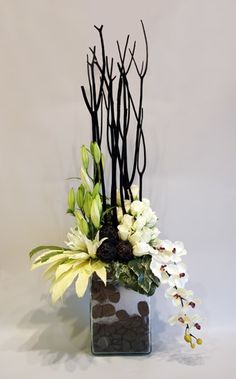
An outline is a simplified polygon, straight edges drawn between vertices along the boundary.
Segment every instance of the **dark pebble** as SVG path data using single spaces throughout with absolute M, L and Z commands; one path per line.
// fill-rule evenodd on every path
M 130 330 L 128 330 L 124 335 L 124 339 L 131 342 L 136 340 L 136 333 L 134 331 Z
M 94 319 L 99 318 L 103 316 L 103 306 L 99 304 L 97 304 L 93 306 L 92 309 L 92 316 Z
M 114 315 L 116 311 L 115 312 L 115 307 L 111 304 L 104 304 L 102 307 L 102 316 L 105 317 L 109 317 Z
M 124 310 L 118 310 L 116 313 L 117 318 L 120 320 L 124 320 L 129 318 L 129 317 L 128 313 Z
M 138 310 L 141 316 L 147 316 L 149 313 L 149 309 L 148 305 L 146 301 L 140 301 L 138 304 Z
M 109 292 L 107 293 L 108 295 L 109 302 L 110 301 L 113 303 L 118 303 L 120 299 L 120 293 L 118 292 Z

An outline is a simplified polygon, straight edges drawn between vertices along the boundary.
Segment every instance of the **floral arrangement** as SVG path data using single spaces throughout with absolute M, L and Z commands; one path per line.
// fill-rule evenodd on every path
M 90 97 L 88 97 L 83 86 L 82 93 L 87 107 L 91 115 L 92 127 L 92 141 L 89 148 L 83 145 L 81 151 L 80 183 L 76 191 L 72 186 L 68 194 L 68 213 L 74 217 L 74 225 L 68 234 L 64 247 L 52 246 L 40 246 L 30 251 L 30 257 L 37 255 L 32 265 L 32 269 L 48 265 L 43 277 L 51 280 L 51 294 L 53 303 L 59 300 L 70 286 L 74 283 L 78 298 L 83 296 L 93 275 L 97 275 L 106 285 L 108 277 L 121 285 L 151 297 L 162 283 L 168 285 L 165 295 L 177 309 L 176 314 L 169 319 L 170 325 L 179 324 L 184 327 L 184 338 L 193 349 L 196 344 L 201 344 L 202 340 L 194 335 L 193 329 L 201 330 L 199 315 L 191 314 L 200 300 L 194 298 L 192 291 L 184 289 L 189 277 L 182 259 L 187 253 L 182 242 L 174 242 L 159 239 L 160 232 L 157 226 L 157 216 L 150 206 L 150 201 L 142 196 L 142 180 L 146 165 L 146 149 L 143 128 L 143 83 L 148 65 L 148 47 L 146 33 L 142 22 L 146 52 L 145 60 L 139 68 L 135 58 L 136 41 L 132 49 L 128 49 L 129 35 L 122 52 L 119 42 L 117 42 L 119 57 L 118 66 L 118 83 L 115 89 L 114 82 L 117 78 L 113 73 L 113 57 L 110 61 L 106 55 L 102 31 L 104 27 L 96 28 L 99 34 L 101 45 L 101 64 L 97 56 L 96 48 L 91 48 L 92 58 L 87 57 L 87 67 Z M 137 107 L 132 96 L 128 78 L 128 74 L 133 66 L 136 71 L 140 84 L 139 102 Z M 110 195 L 107 190 L 108 185 L 105 179 L 105 157 L 102 151 L 102 139 L 105 128 L 107 147 L 111 162 L 111 178 Z M 132 115 L 136 125 L 135 129 L 133 162 L 129 153 L 129 128 Z M 138 174 L 139 185 L 133 184 L 136 174 Z M 127 62 L 127 50 L 130 54 Z

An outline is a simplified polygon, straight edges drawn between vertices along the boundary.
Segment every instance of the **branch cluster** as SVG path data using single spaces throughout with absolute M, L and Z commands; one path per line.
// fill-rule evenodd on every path
M 135 57 L 136 47 L 136 41 L 130 49 L 129 44 L 130 35 L 127 36 L 123 50 L 117 40 L 118 58 L 116 65 L 116 73 L 114 73 L 114 58 L 109 58 L 106 54 L 103 33 L 103 26 L 99 27 L 95 26 L 100 38 L 101 58 L 98 58 L 96 46 L 90 49 L 90 56 L 87 54 L 87 69 L 89 93 L 87 94 L 84 86 L 81 87 L 84 100 L 91 117 L 92 127 L 92 141 L 97 142 L 100 147 L 105 134 L 107 147 L 110 157 L 112 170 L 110 195 L 113 218 L 113 225 L 117 224 L 116 202 L 117 188 L 120 193 L 121 204 L 123 212 L 125 213 L 125 199 L 132 199 L 131 187 L 137 173 L 139 178 L 139 197 L 142 201 L 142 186 L 143 176 L 146 166 L 146 151 L 145 140 L 143 130 L 143 85 L 148 66 L 148 46 L 146 33 L 142 20 L 141 22 L 145 44 L 146 55 L 139 68 Z M 129 74 L 132 67 L 134 67 L 139 81 L 139 97 L 136 105 L 129 84 Z M 130 128 L 130 121 L 133 116 L 135 123 L 135 146 L 133 154 L 129 154 L 128 135 Z M 106 209 L 106 192 L 103 168 L 101 163 L 100 171 L 102 188 L 103 206 L 104 212 Z M 128 163 L 130 164 L 131 170 L 129 170 Z M 95 171 L 98 169 L 94 167 Z

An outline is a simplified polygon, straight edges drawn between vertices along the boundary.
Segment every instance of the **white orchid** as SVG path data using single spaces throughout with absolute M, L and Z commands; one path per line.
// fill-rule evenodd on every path
M 193 326 L 197 327 L 199 325 L 198 323 L 201 319 L 201 317 L 197 314 L 190 315 L 183 312 L 179 312 L 179 313 L 171 317 L 170 317 L 168 321 L 170 325 L 174 325 L 177 323 L 183 324 L 188 326 L 190 330 Z
M 151 261 L 150 268 L 154 275 L 159 279 L 161 283 L 167 283 L 169 279 L 169 275 L 166 270 L 167 266 L 167 265 L 164 264 L 159 262 L 158 259 L 154 258 L 154 256 L 153 256 Z
M 188 302 L 192 299 L 193 295 L 193 292 L 190 290 L 186 290 L 183 288 L 173 288 L 171 287 L 166 290 L 165 295 L 166 298 L 171 299 L 174 306 L 178 306 L 182 305 L 184 301 L 188 301 Z
M 170 274 L 169 278 L 168 283 L 171 287 L 183 288 L 187 282 L 189 278 L 189 277 L 186 271 L 186 265 L 183 263 L 175 264 L 171 263 L 169 264 L 168 265 L 168 273 Z
M 184 245 L 181 241 L 177 241 L 173 244 L 173 248 L 172 250 L 173 254 L 171 259 L 173 263 L 174 262 L 177 263 L 181 262 L 183 256 L 187 254 L 187 252 L 184 247 Z

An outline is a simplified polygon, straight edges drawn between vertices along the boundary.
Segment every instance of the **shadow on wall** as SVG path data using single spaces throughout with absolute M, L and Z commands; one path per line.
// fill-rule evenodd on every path
M 82 369 L 87 369 L 97 358 L 92 355 L 90 349 L 89 305 L 89 294 L 86 294 L 83 299 L 78 299 L 72 291 L 65 296 L 64 301 L 56 306 L 48 305 L 48 296 L 43 299 L 45 306 L 41 305 L 39 309 L 36 309 L 25 315 L 18 325 L 18 329 L 29 329 L 33 331 L 31 337 L 20 346 L 18 351 L 23 352 L 36 351 L 39 356 L 37 360 L 43 365 L 48 365 L 55 364 L 59 362 L 64 363 L 67 370 L 72 371 L 78 366 Z M 180 333 L 179 328 L 172 328 L 168 325 L 159 319 L 157 311 L 153 303 L 152 310 L 152 354 L 149 356 L 139 356 L 138 359 L 155 359 L 158 357 L 168 361 L 176 361 L 180 363 L 192 366 L 203 364 L 203 357 L 196 352 L 186 352 L 186 348 L 179 341 L 179 337 Z M 113 359 L 111 357 L 102 357 L 108 362 Z M 135 356 L 128 356 L 124 359 L 137 359 Z
M 38 352 L 42 365 L 48 365 L 55 364 L 60 361 L 67 363 L 67 366 L 71 364 L 70 370 L 73 370 L 74 363 L 79 363 L 80 367 L 85 369 L 91 364 L 90 345 L 89 314 L 89 297 L 88 293 L 83 299 L 78 299 L 75 294 L 68 293 L 65 297 L 63 302 L 54 306 L 48 304 L 48 297 L 45 297 L 41 306 L 25 315 L 18 325 L 19 329 L 32 329 L 33 333 L 31 337 L 19 347 L 19 351 L 34 351 Z M 79 360 L 83 357 L 83 362 Z M 81 363 L 85 367 L 81 367 Z

